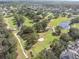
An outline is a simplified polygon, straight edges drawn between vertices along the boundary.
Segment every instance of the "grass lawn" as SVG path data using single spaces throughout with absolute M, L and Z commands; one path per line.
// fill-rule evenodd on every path
M 75 24 L 77 23 L 73 24 L 72 23 L 71 27 L 78 28 L 79 30 L 79 23 Z
M 25 18 L 24 25 L 28 26 L 32 26 L 34 24 L 32 23 L 33 21 L 28 19 L 28 17 L 23 17 Z
M 70 31 L 69 30 L 63 29 L 61 31 L 62 33 L 66 33 Z
M 54 36 L 53 37 L 51 33 L 53 32 L 49 30 L 50 31 L 45 32 L 44 39 L 46 39 L 42 42 L 38 42 L 32 47 L 32 51 L 33 51 L 35 55 L 42 51 L 43 49 L 48 48 L 50 44 L 53 40 L 57 38 L 58 40 L 58 37 Z
M 7 20 L 7 23 L 9 23 L 9 25 L 12 29 L 17 27 L 16 26 L 16 25 L 13 24 L 13 22 L 14 18 L 12 17 L 7 17 L 9 18 L 4 18 L 6 22 Z M 32 26 L 33 24 L 32 25 L 32 20 L 30 20 L 26 17 L 23 18 L 25 18 L 24 25 L 28 26 Z
M 17 28 L 16 27 L 16 25 L 14 25 L 12 20 L 15 18 L 11 17 L 8 17 L 10 18 L 4 18 L 7 24 L 13 29 Z
M 65 21 L 70 20 L 69 18 L 65 17 L 60 17 L 56 19 L 52 19 L 52 20 L 49 24 L 49 26 L 56 26 Z

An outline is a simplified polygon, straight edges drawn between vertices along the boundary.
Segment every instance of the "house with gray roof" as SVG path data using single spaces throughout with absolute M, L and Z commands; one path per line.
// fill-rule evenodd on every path
M 68 49 L 66 49 L 61 53 L 60 58 L 61 59 L 79 59 L 79 40 L 74 42 L 72 43 L 74 44 L 69 44 L 67 48 Z

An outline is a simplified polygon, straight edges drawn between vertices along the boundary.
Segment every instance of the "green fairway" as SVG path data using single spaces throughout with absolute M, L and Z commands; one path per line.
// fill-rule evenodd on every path
M 69 18 L 65 17 L 60 17 L 56 19 L 52 19 L 52 20 L 49 24 L 49 26 L 56 26 L 65 21 L 70 20 Z
M 75 24 L 72 24 L 71 27 L 78 28 L 79 30 L 79 23 Z
M 32 49 L 35 55 L 36 54 L 37 54 L 43 50 L 43 49 L 48 48 L 51 43 L 54 39 L 59 38 L 55 36 L 52 36 L 51 32 L 52 34 L 52 31 L 48 30 L 50 31 L 45 32 L 44 39 L 44 41 L 42 42 L 38 42 L 34 45 Z
M 5 20 L 12 29 L 15 29 L 16 28 L 16 24 L 15 26 L 13 22 L 14 18 L 12 17 L 8 17 L 10 18 L 4 18 Z
M 24 17 L 25 21 L 24 19 L 24 25 L 28 26 L 32 26 L 33 25 L 32 21 L 33 22 L 31 19 L 30 21 L 28 17 Z

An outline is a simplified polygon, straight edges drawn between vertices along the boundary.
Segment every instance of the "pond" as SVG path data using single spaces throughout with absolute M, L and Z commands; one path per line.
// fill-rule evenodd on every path
M 70 29 L 70 24 L 69 26 L 70 22 L 71 21 L 66 21 L 61 23 L 58 25 L 64 29 Z

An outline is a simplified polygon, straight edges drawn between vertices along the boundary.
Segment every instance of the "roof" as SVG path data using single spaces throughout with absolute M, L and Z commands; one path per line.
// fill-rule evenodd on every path
M 69 59 L 69 56 L 65 56 L 60 59 Z
M 63 52 L 60 57 L 60 59 L 77 59 L 75 58 L 76 56 L 73 52 L 69 51 L 63 51 Z
M 79 44 L 79 40 L 76 41 L 72 43 L 74 44 L 69 44 L 67 49 L 66 49 L 61 53 L 60 58 L 60 59 L 79 59 Z M 78 58 L 77 58 L 77 57 L 78 57 Z

